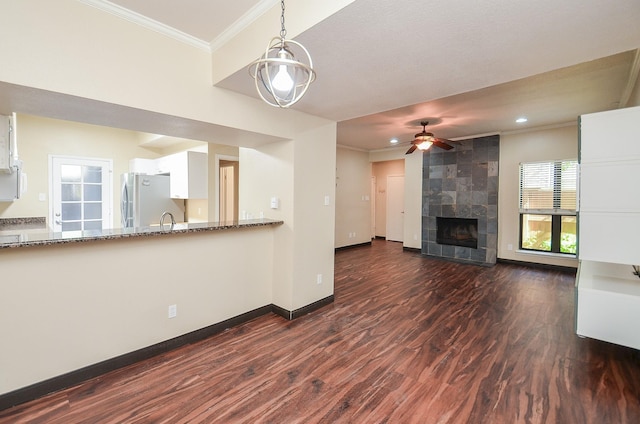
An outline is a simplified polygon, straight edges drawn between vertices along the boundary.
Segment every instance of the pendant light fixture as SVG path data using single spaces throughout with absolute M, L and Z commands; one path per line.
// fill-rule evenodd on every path
M 269 43 L 263 56 L 250 65 L 249 71 L 254 80 L 259 95 L 267 103 L 275 107 L 287 108 L 299 101 L 305 94 L 309 86 L 315 79 L 315 73 L 310 55 L 304 46 L 295 41 L 285 39 L 286 34 L 284 13 L 285 9 L 284 0 L 281 0 L 281 29 L 279 37 L 274 37 Z M 299 61 L 294 55 L 294 49 L 298 55 Z

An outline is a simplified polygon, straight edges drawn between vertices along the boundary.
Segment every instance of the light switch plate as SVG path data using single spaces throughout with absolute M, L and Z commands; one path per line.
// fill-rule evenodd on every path
M 174 305 L 169 305 L 168 310 L 168 318 L 175 318 L 177 315 L 177 305 L 173 304 Z

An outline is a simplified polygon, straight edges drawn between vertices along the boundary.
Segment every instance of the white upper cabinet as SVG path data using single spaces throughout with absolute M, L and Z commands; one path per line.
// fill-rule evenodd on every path
M 159 165 L 158 160 L 154 159 L 134 158 L 129 161 L 129 172 L 153 175 L 161 173 L 159 170 Z
M 208 162 L 206 153 L 191 151 L 186 151 L 167 156 L 157 159 L 159 173 L 170 173 L 170 194 L 172 198 L 181 199 L 204 199 L 208 197 Z
M 640 238 L 640 127 L 640 107 L 633 107 L 581 116 L 580 140 L 579 259 L 624 264 L 640 264 L 640 249 L 638 245 Z

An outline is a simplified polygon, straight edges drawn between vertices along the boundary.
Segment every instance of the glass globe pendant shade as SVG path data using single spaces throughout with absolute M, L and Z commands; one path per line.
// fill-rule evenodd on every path
M 251 64 L 249 71 L 255 81 L 256 89 L 261 98 L 270 105 L 285 108 L 292 106 L 302 98 L 315 78 L 315 73 L 309 53 L 301 44 L 291 40 L 275 37 L 270 42 L 263 56 Z M 292 50 L 295 49 L 302 60 L 297 60 Z

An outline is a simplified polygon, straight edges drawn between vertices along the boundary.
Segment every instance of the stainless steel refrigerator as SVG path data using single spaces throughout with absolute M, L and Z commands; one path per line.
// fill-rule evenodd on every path
M 13 201 L 20 198 L 24 188 L 23 186 L 25 177 L 21 172 L 21 161 L 17 161 L 18 163 L 11 167 L 9 171 L 0 170 L 0 202 L 9 201 Z
M 124 173 L 121 179 L 121 210 L 122 228 L 128 228 L 143 227 L 160 223 L 161 215 L 165 212 L 169 212 L 173 215 L 176 222 L 184 222 L 184 200 L 170 198 L 170 175 L 150 175 L 134 173 Z

